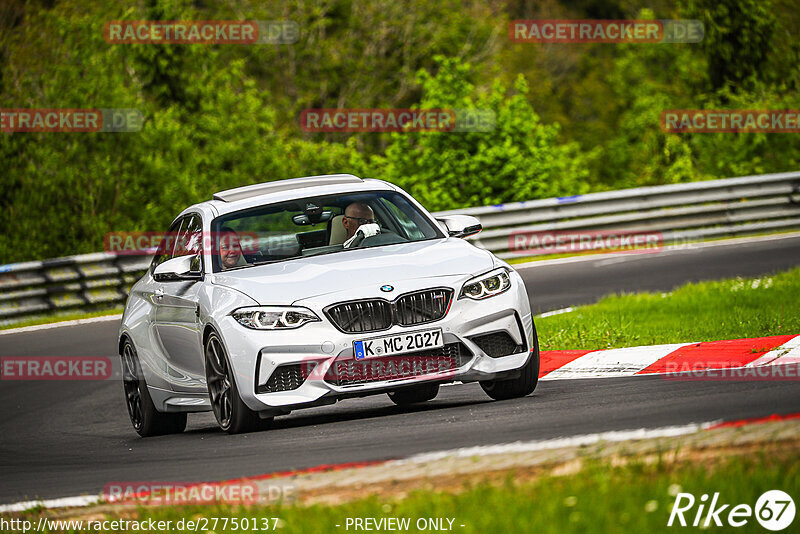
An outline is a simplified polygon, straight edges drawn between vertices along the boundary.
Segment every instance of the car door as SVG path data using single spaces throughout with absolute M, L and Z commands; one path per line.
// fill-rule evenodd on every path
M 168 375 L 173 389 L 177 391 L 196 392 L 205 390 L 205 375 L 202 345 L 202 335 L 199 314 L 199 296 L 202 286 L 202 280 L 170 280 L 162 281 L 156 291 L 155 331 L 167 359 Z M 184 217 L 178 233 L 172 257 L 193 254 L 196 258 L 196 269 L 202 273 L 202 220 L 199 214 L 190 214 Z
M 143 277 L 134 287 L 137 295 L 145 305 L 142 311 L 136 311 L 146 315 L 147 342 L 137 346 L 138 355 L 149 386 L 161 389 L 172 389 L 172 381 L 169 377 L 166 353 L 159 341 L 156 326 L 156 318 L 157 308 L 163 295 L 163 283 L 155 280 L 153 274 L 156 267 L 173 256 L 175 237 L 178 233 L 183 221 L 182 217 L 172 223 L 160 242 L 151 262 L 148 275 Z

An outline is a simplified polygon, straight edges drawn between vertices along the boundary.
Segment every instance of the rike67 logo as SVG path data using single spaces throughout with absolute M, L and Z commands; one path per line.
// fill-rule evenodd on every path
M 692 493 L 680 493 L 676 496 L 670 515 L 667 526 L 689 526 L 707 528 L 712 525 L 720 527 L 724 525 L 735 527 L 741 527 L 749 523 L 754 517 L 762 527 L 771 531 L 782 531 L 791 525 L 795 517 L 796 511 L 795 504 L 791 496 L 780 490 L 769 490 L 762 494 L 757 500 L 753 508 L 748 504 L 738 504 L 734 506 L 721 500 L 719 492 L 714 493 L 709 503 L 709 494 L 703 494 L 698 501 Z

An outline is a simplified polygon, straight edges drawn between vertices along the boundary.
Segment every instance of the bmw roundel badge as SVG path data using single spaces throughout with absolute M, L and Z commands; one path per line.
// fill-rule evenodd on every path
M 384 285 L 380 287 L 380 290 L 384 292 L 390 292 L 394 290 L 394 287 L 390 285 Z

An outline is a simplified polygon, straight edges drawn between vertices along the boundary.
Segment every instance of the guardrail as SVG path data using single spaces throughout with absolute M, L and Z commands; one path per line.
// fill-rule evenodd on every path
M 149 265 L 152 257 L 120 256 L 108 253 L 95 253 L 47 260 L 19 263 L 0 266 L 0 324 L 6 324 L 37 316 L 55 314 L 61 311 L 100 309 L 124 302 L 131 285 L 140 278 Z
M 792 172 L 690 183 L 637 188 L 441 212 L 435 215 L 465 214 L 477 217 L 483 226 L 484 231 L 471 239 L 474 244 L 490 250 L 502 258 L 523 257 L 524 253 L 512 251 L 510 237 L 520 232 L 566 232 L 582 230 L 624 230 L 628 232 L 661 232 L 664 244 L 681 243 L 703 239 L 800 228 L 800 172 Z
M 470 240 L 476 245 L 490 250 L 502 258 L 521 257 L 525 255 L 511 250 L 511 236 L 520 232 L 566 232 L 582 230 L 624 230 L 628 232 L 661 232 L 664 244 L 685 242 L 711 238 L 800 228 L 800 171 L 681 184 L 647 187 L 440 212 L 433 215 L 466 214 L 478 217 L 485 230 Z M 122 304 L 126 298 L 129 287 L 143 274 L 150 262 L 150 257 L 117 255 L 109 253 L 96 253 L 69 257 L 0 266 L 0 324 L 72 310 L 88 310 Z

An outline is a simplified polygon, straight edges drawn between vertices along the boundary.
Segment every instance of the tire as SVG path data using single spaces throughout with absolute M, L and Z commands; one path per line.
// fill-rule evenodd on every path
M 123 383 L 127 410 L 132 424 L 137 433 L 142 437 L 156 436 L 184 432 L 187 422 L 187 413 L 162 413 L 157 410 L 150 395 L 135 348 L 131 340 L 126 338 L 122 350 Z
M 539 352 L 538 336 L 534 324 L 533 329 L 533 348 L 528 361 L 522 369 L 519 377 L 514 379 L 481 381 L 480 384 L 486 394 L 494 400 L 503 400 L 524 397 L 533 392 L 538 384 L 539 364 L 540 357 Z
M 434 383 L 400 389 L 400 390 L 390 392 L 386 395 L 397 405 L 402 406 L 429 401 L 433 399 L 437 396 L 439 389 L 439 383 Z
M 220 339 L 216 333 L 211 333 L 206 341 L 205 348 L 205 364 L 207 384 L 213 412 L 220 428 L 230 434 L 235 434 L 261 430 L 268 428 L 272 422 L 272 418 L 264 419 L 260 418 L 257 412 L 250 410 L 241 400 L 236 383 L 231 374 L 229 360 Z

